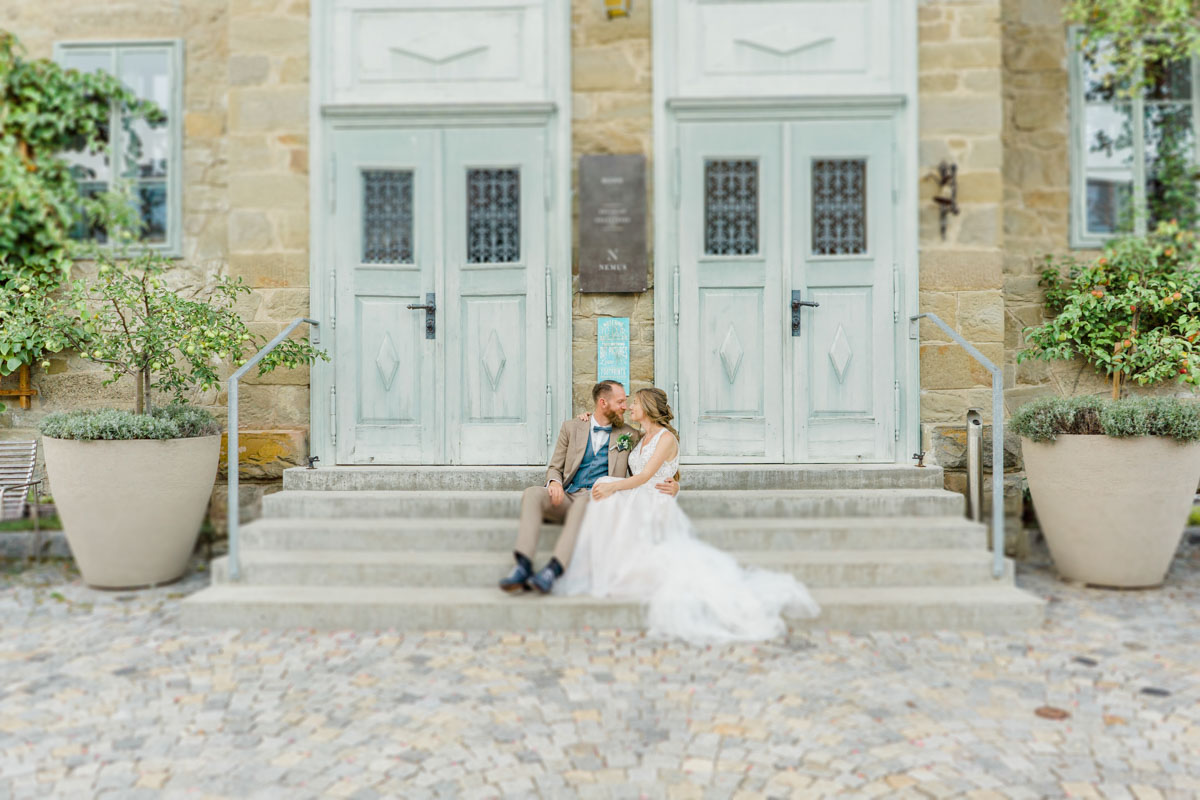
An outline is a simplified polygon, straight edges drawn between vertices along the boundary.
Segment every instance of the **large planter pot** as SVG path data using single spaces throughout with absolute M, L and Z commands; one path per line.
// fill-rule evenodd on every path
M 217 435 L 171 440 L 76 441 L 42 437 L 47 471 L 68 543 L 85 582 L 96 588 L 134 588 L 168 583 L 182 576 L 193 550 L 215 481 L 221 436 Z
M 1181 539 L 1200 477 L 1200 443 L 1182 444 L 1171 438 L 1153 436 L 1120 438 L 1098 435 L 1059 435 L 1055 442 L 1037 443 L 1022 437 L 1022 453 L 1035 511 L 1057 569 L 1067 579 L 1100 586 L 1131 588 L 1156 586 L 1162 583 Z

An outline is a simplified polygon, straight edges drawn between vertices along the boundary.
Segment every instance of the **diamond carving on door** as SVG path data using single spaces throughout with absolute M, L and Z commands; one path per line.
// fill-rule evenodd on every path
M 482 360 L 482 365 L 493 392 L 498 390 L 503 371 L 506 364 L 506 358 L 497 331 L 492 329 L 487 344 L 484 349 L 484 354 Z
M 744 350 L 734 327 L 730 325 L 719 351 L 719 355 L 730 385 L 734 383 L 744 355 Z
M 847 368 L 852 358 L 853 354 L 843 327 L 839 324 L 829 353 L 829 357 L 840 383 L 844 383 Z
M 390 391 L 399 367 L 399 361 L 390 333 L 385 333 L 376 356 L 375 363 L 385 392 Z

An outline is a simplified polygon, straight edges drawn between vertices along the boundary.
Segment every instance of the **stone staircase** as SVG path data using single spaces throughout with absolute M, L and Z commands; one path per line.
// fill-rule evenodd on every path
M 283 491 L 264 498 L 263 518 L 241 528 L 241 580 L 230 582 L 226 557 L 213 562 L 212 586 L 184 600 L 183 617 L 186 624 L 229 627 L 303 627 L 333 629 L 564 629 L 641 627 L 643 614 L 637 604 L 614 599 L 508 596 L 495 584 L 511 567 L 521 489 L 544 482 L 544 468 L 339 467 L 286 470 Z M 797 627 L 846 630 L 1017 629 L 1041 625 L 1044 602 L 1014 587 L 1011 562 L 1000 580 L 993 579 L 983 526 L 963 519 L 964 497 L 944 490 L 942 469 L 899 466 L 691 466 L 687 466 L 680 501 L 704 539 L 735 554 L 741 563 L 789 571 L 806 583 L 824 610 L 819 620 L 796 620 Z M 541 564 L 552 547 L 558 529 L 546 525 L 536 563 Z

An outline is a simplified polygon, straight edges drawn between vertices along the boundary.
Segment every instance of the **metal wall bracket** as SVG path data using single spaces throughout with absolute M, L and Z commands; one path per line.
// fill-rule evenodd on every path
M 947 228 L 947 218 L 950 214 L 959 215 L 959 207 L 957 201 L 957 164 L 941 161 L 938 166 L 937 178 L 939 191 L 943 191 L 948 185 L 949 189 L 949 195 L 940 194 L 932 198 L 939 208 L 939 225 L 941 238 L 945 241 Z

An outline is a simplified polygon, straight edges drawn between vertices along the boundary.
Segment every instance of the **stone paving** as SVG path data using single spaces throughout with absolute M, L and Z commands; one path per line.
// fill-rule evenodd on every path
M 1051 599 L 1045 628 L 1003 636 L 960 633 L 853 635 L 823 632 L 757 646 L 698 648 L 652 641 L 630 631 L 584 630 L 573 634 L 205 631 L 180 629 L 177 600 L 208 582 L 201 570 L 174 586 L 131 594 L 89 591 L 62 562 L 0 575 L 0 798 L 604 797 L 733 798 L 817 797 L 974 798 L 1197 798 L 1200 790 L 1200 546 L 1184 546 L 1165 589 L 1135 592 L 1100 591 L 1061 583 L 1046 566 L 1021 567 L 1019 585 Z

